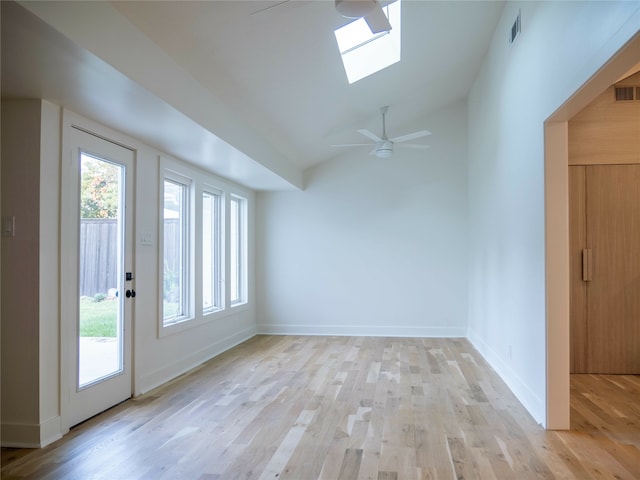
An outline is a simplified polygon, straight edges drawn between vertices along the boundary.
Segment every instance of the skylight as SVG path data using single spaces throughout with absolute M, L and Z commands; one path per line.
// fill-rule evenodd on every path
M 383 8 L 393 29 L 389 32 L 372 34 L 365 20 L 361 18 L 335 30 L 335 34 L 349 84 L 353 83 L 398 62 L 401 57 L 401 0 L 397 0 Z

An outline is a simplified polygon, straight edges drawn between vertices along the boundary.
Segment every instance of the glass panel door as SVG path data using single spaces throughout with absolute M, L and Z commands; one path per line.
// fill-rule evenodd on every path
M 64 427 L 71 427 L 131 397 L 132 391 L 132 346 L 131 337 L 135 281 L 133 269 L 133 218 L 135 153 L 129 149 L 67 124 L 63 141 L 67 146 L 62 168 L 61 251 L 61 308 L 62 328 L 61 345 L 62 385 L 61 408 Z
M 78 387 L 81 388 L 121 372 L 123 368 L 123 306 L 122 297 L 124 272 L 123 267 L 123 189 L 124 167 L 82 152 L 80 158 L 81 169 L 80 190 L 79 308 L 78 343 Z

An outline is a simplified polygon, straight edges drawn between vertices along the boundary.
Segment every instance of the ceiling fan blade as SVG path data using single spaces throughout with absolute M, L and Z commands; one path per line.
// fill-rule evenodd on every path
M 380 142 L 384 140 L 383 139 L 377 136 L 377 135 L 366 129 L 359 129 L 358 132 L 376 142 Z
M 261 3 L 261 8 L 249 14 L 249 16 L 257 16 L 270 15 L 275 13 L 282 14 L 301 6 L 310 3 L 311 0 L 306 1 L 298 0 L 275 0 L 267 2 L 257 2 L 256 5 Z
M 364 17 L 364 18 L 370 29 L 373 34 L 385 32 L 389 32 L 392 28 L 390 23 L 382 8 L 378 5 L 373 11 Z
M 416 149 L 425 150 L 431 148 L 431 146 L 429 145 L 415 144 L 407 144 L 406 143 L 397 145 L 398 147 L 405 148 Z
M 278 7 L 284 4 L 289 2 L 291 0 L 282 0 L 280 1 L 279 1 L 274 4 L 268 5 L 257 10 L 251 13 L 250 12 L 250 16 L 257 15 L 267 11 L 268 10 Z
M 430 135 L 432 133 L 426 130 L 422 130 L 416 132 L 389 139 L 395 143 L 398 143 L 416 139 L 419 138 Z
M 333 144 L 328 146 L 333 147 L 349 147 L 366 146 L 370 146 L 373 144 L 367 143 L 365 144 Z

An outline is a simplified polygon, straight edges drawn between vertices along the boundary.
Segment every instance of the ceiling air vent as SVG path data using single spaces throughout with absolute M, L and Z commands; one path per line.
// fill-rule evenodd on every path
M 634 93 L 635 87 L 615 87 L 615 101 L 625 101 L 634 100 Z

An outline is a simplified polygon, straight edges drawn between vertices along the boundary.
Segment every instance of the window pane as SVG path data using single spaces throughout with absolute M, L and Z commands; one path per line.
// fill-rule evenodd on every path
M 239 228 L 240 224 L 240 200 L 237 198 L 232 198 L 230 204 L 230 244 L 229 249 L 230 273 L 230 299 L 231 303 L 237 303 L 240 299 L 240 287 L 239 283 L 240 277 L 240 246 L 239 244 L 241 233 Z
M 392 27 L 392 31 L 373 34 L 365 20 L 361 18 L 335 30 L 336 39 L 349 83 L 353 83 L 400 61 L 401 57 L 401 0 L 397 0 L 383 8 L 383 9 Z
M 229 227 L 230 231 L 229 246 L 230 277 L 229 282 L 231 304 L 245 303 L 247 299 L 246 286 L 247 273 L 246 248 L 247 235 L 246 228 L 246 200 L 239 197 L 232 197 L 230 200 L 230 216 Z
M 164 260 L 163 283 L 163 313 L 164 325 L 174 323 L 183 317 L 187 316 L 186 288 L 187 276 L 187 223 L 186 212 L 187 186 L 165 179 L 164 184 Z
M 202 277 L 203 299 L 203 312 L 207 313 L 222 307 L 220 291 L 220 227 L 219 205 L 220 199 L 219 195 L 206 192 L 204 192 L 202 197 L 203 217 L 202 232 L 203 230 L 202 255 L 202 260 L 203 270 Z
M 117 293 L 122 291 L 122 272 L 124 268 L 124 211 L 123 207 L 125 167 L 82 153 L 81 158 L 80 238 L 79 259 L 80 272 L 79 297 L 78 387 L 82 388 L 123 371 L 123 297 Z

